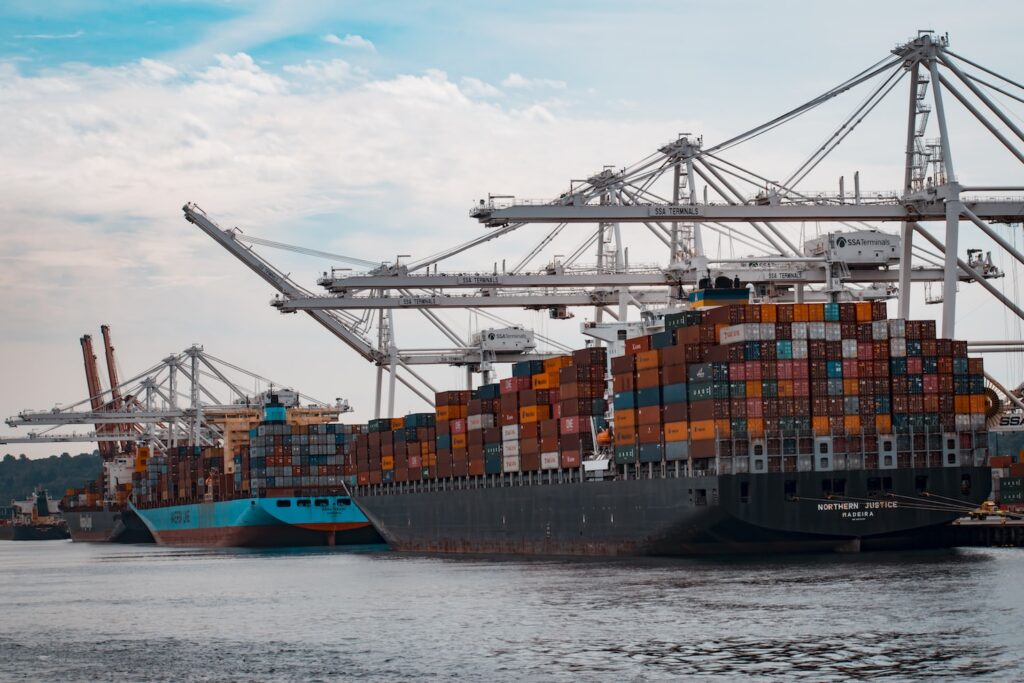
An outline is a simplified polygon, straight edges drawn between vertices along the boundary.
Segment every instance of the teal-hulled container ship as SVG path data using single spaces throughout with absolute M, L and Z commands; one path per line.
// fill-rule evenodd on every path
M 350 544 L 370 544 L 382 542 L 366 517 L 349 497 L 323 494 L 313 496 L 257 497 L 146 508 L 132 507 L 152 534 L 157 543 L 162 545 L 256 547 L 314 546 Z
M 263 409 L 263 420 L 242 439 L 226 440 L 225 447 L 209 448 L 177 447 L 149 458 L 143 471 L 134 475 L 131 507 L 159 545 L 260 547 L 323 546 L 383 543 L 381 537 L 348 494 L 348 484 L 355 484 L 355 473 L 346 474 L 346 459 L 359 427 L 326 422 L 295 406 L 290 409 L 276 396 L 271 396 Z

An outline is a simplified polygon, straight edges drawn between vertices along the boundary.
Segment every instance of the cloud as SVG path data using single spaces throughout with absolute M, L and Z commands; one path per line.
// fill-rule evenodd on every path
M 343 60 L 338 59 L 329 61 L 315 60 L 307 60 L 301 64 L 283 66 L 285 73 L 323 83 L 343 84 L 368 78 L 369 73 L 366 69 L 354 66 Z
M 460 82 L 460 88 L 464 94 L 470 97 L 493 98 L 497 98 L 504 97 L 504 93 L 494 86 L 479 79 L 471 77 L 463 77 Z
M 509 88 L 519 88 L 528 89 L 537 88 L 564 89 L 568 86 L 565 81 L 540 78 L 532 79 L 527 78 L 516 72 L 512 72 L 502 81 L 502 85 Z
M 628 162 L 678 128 L 675 122 L 618 122 L 549 114 L 538 101 L 518 102 L 514 108 L 469 96 L 487 89 L 435 69 L 378 79 L 342 60 L 307 60 L 272 69 L 239 52 L 218 54 L 209 64 L 185 66 L 150 59 L 113 67 L 65 66 L 27 75 L 15 63 L 0 64 L 0 159 L 0 197 L 6 229 L 0 229 L 0 289 L 9 293 L 0 304 L 6 328 L 3 350 L 29 349 L 21 363 L 0 365 L 0 417 L 83 394 L 77 374 L 46 374 L 58 357 L 78 371 L 77 337 L 107 321 L 115 327 L 125 372 L 148 367 L 156 359 L 198 341 L 220 357 L 292 383 L 312 395 L 334 397 L 349 387 L 372 386 L 373 368 L 304 316 L 278 316 L 266 304 L 273 290 L 181 217 L 184 202 L 197 201 L 224 229 L 237 225 L 248 234 L 372 260 L 391 260 L 398 251 L 420 258 L 484 232 L 465 215 L 470 202 L 490 191 L 513 191 L 527 197 L 555 197 L 569 178 L 613 162 Z M 539 227 L 486 245 L 440 267 L 472 271 L 529 251 L 541 231 Z M 450 342 L 417 324 L 418 313 L 395 312 L 397 341 L 403 346 L 443 348 Z M 268 259 L 311 290 L 326 263 L 269 250 Z M 372 397 L 361 389 L 351 389 L 355 420 L 372 418 Z M 456 386 L 458 373 L 442 367 L 422 371 L 436 386 Z M 399 395 L 398 412 L 422 408 L 412 395 Z M 447 319 L 461 330 L 468 316 L 449 313 Z M 564 249 L 574 249 L 582 234 L 574 229 Z M 522 323 L 519 312 L 501 313 Z
M 76 32 L 65 34 L 38 34 L 16 35 L 15 38 L 22 39 L 55 40 L 73 39 L 83 36 L 84 32 L 81 30 L 74 31 Z
M 332 44 L 355 49 L 362 49 L 374 52 L 376 51 L 375 45 L 369 40 L 358 35 L 350 34 L 346 34 L 343 38 L 339 38 L 336 34 L 331 33 L 323 36 L 322 41 Z

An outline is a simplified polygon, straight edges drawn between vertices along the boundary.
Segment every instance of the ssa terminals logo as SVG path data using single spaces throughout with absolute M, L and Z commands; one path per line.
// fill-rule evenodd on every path
M 838 248 L 843 248 L 847 245 L 847 241 L 845 237 L 841 236 L 837 238 L 836 244 Z

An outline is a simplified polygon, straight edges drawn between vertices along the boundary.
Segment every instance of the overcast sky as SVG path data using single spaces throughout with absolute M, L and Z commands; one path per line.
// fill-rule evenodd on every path
M 1022 7 L 1015 2 L 854 3 L 741 2 L 553 3 L 104 2 L 14 2 L 0 4 L 0 314 L 0 417 L 86 397 L 78 336 L 111 324 L 124 376 L 196 342 L 213 354 L 324 399 L 347 397 L 361 422 L 372 417 L 374 369 L 305 316 L 281 316 L 267 305 L 273 291 L 181 216 L 181 204 L 194 200 L 224 227 L 238 226 L 251 235 L 379 261 L 406 254 L 421 258 L 485 230 L 466 215 L 471 202 L 491 192 L 549 199 L 605 164 L 624 166 L 686 131 L 717 142 L 801 103 L 876 62 L 922 28 L 949 32 L 953 50 L 1021 82 L 1024 48 L 1018 38 Z M 859 169 L 864 188 L 896 191 L 902 180 L 905 88 L 898 88 L 806 185 L 829 190 Z M 782 177 L 806 158 L 867 90 L 773 133 L 735 158 L 771 177 Z M 951 115 L 954 155 L 962 182 L 1022 185 L 1020 167 L 977 125 L 955 110 Z M 957 335 L 970 338 L 1020 338 L 1020 325 L 977 286 L 963 286 Z M 453 270 L 490 270 L 502 258 L 519 260 L 544 233 L 533 225 L 452 262 Z M 264 255 L 310 288 L 331 262 L 269 250 Z M 507 314 L 577 346 L 579 324 L 590 312 L 580 310 L 575 320 L 557 324 L 538 314 Z M 441 342 L 412 314 L 402 315 L 396 332 L 400 345 L 423 346 Z M 995 256 L 1008 275 L 996 284 L 1016 298 L 1021 272 L 1002 255 Z M 1022 380 L 1020 360 L 1001 358 L 990 363 L 1013 386 Z M 428 373 L 444 389 L 463 381 L 458 370 L 439 368 Z M 0 451 L 45 456 L 63 446 L 9 446 Z M 939 317 L 920 290 L 915 295 L 915 317 Z M 657 252 L 638 235 L 634 259 L 657 260 Z M 422 404 L 403 392 L 395 412 L 422 409 Z M 992 244 L 965 229 L 960 248 Z M 484 325 L 465 314 L 446 313 L 461 328 Z M 739 256 L 743 247 L 718 240 L 711 248 Z M 813 235 L 821 226 L 793 226 L 793 239 Z M 1024 105 L 1001 98 L 1018 121 Z M 583 233 L 566 234 L 568 250 Z M 1019 243 L 1019 230 L 1000 229 Z

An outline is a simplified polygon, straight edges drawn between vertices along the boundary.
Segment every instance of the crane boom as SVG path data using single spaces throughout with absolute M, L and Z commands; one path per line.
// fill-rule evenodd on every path
M 186 220 L 197 226 L 284 296 L 288 299 L 307 298 L 312 294 L 292 281 L 236 238 L 235 231 L 223 230 L 207 217 L 203 211 L 193 204 L 187 203 L 182 207 Z M 350 329 L 336 316 L 324 311 L 308 310 L 306 313 L 366 359 L 377 364 L 387 364 L 389 359 L 387 354 L 381 353 L 359 334 Z
M 80 338 L 90 403 L 93 411 L 97 412 L 103 410 L 102 388 L 97 365 L 97 358 L 93 350 L 92 339 L 90 335 L 85 335 Z M 113 449 L 111 444 L 101 440 L 98 445 L 102 457 L 107 458 L 113 456 Z M 96 423 L 96 432 L 101 433 L 107 431 L 107 427 L 102 424 Z
M 114 348 L 112 344 L 109 325 L 105 324 L 100 326 L 104 344 L 105 358 L 111 390 L 111 406 L 114 411 L 119 411 L 123 409 L 124 405 L 114 352 Z M 130 424 L 123 424 L 118 426 L 121 433 L 131 433 L 138 427 Z M 133 448 L 133 441 L 123 441 L 118 444 L 122 452 L 127 452 Z

